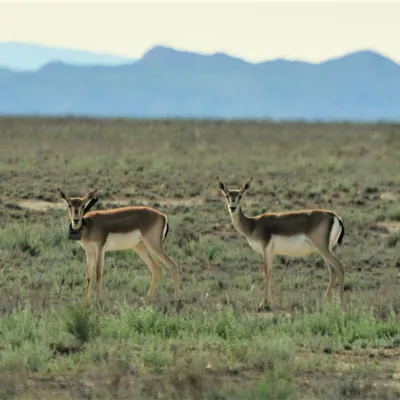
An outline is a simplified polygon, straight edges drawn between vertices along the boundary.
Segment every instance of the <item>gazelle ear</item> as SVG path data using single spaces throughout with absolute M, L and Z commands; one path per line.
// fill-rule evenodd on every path
M 216 177 L 217 181 L 219 185 L 219 188 L 225 195 L 228 194 L 228 190 L 226 186 L 220 181 L 218 177 Z
M 240 190 L 240 194 L 243 195 L 249 188 L 250 190 L 250 185 L 253 179 L 253 177 L 250 177 L 246 183 L 242 186 Z
M 92 189 L 85 195 L 84 200 L 84 202 L 86 202 L 94 197 L 94 196 L 97 192 L 97 189 Z
M 58 188 L 57 187 L 57 191 L 58 191 L 61 198 L 61 199 L 67 203 L 69 203 L 69 199 L 65 194 L 63 191 Z

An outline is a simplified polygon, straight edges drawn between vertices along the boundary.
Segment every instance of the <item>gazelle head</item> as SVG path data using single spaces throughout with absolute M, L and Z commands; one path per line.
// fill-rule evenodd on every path
M 243 195 L 250 188 L 250 184 L 253 178 L 251 176 L 248 180 L 240 189 L 228 190 L 228 189 L 225 184 L 220 181 L 218 177 L 217 176 L 218 185 L 219 183 L 219 188 L 223 193 L 226 199 L 228 208 L 230 213 L 234 213 L 239 209 L 239 205 Z
M 83 217 L 84 209 L 87 203 L 93 198 L 97 191 L 97 189 L 93 189 L 88 192 L 84 197 L 71 197 L 66 196 L 64 192 L 57 188 L 58 191 L 62 200 L 66 202 L 68 206 L 68 210 L 69 216 L 71 223 L 72 229 L 79 230 L 82 226 L 82 221 Z

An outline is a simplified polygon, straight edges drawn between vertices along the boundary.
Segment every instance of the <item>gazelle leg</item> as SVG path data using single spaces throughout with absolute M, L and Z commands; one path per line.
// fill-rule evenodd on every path
M 162 273 L 162 269 L 160 267 L 151 257 L 148 250 L 143 242 L 134 248 L 135 251 L 147 266 L 151 272 L 152 276 L 151 284 L 147 293 L 149 303 L 153 302 L 156 289 L 159 279 Z
M 179 279 L 178 268 L 176 264 L 165 252 L 161 243 L 155 241 L 150 238 L 143 238 L 143 241 L 148 249 L 165 265 L 172 275 L 174 281 L 175 291 L 175 296 L 176 300 L 181 300 L 181 295 Z
M 99 302 L 102 298 L 102 280 L 104 264 L 105 253 L 103 249 L 99 249 L 97 253 L 97 299 Z
M 273 257 L 272 252 L 270 248 L 267 247 L 263 249 L 263 266 L 264 288 L 264 296 L 263 301 L 259 304 L 259 309 L 270 309 L 272 301 L 271 282 L 271 272 Z
M 345 269 L 343 264 L 331 253 L 332 260 L 335 260 L 337 268 L 337 273 L 339 284 L 339 293 L 341 305 L 343 308 L 344 288 L 344 281 Z
M 96 259 L 96 253 L 94 248 L 92 249 L 85 249 L 87 268 L 86 275 L 87 279 L 86 292 L 86 303 L 90 303 L 91 287 L 94 264 Z
M 327 262 L 330 273 L 330 278 L 327 290 L 326 291 L 324 298 L 330 298 L 332 294 L 332 290 L 337 280 L 337 276 L 335 268 L 334 268 L 328 263 Z
M 339 294 L 341 306 L 343 307 L 344 287 L 344 278 L 345 270 L 344 266 L 332 253 L 329 249 L 319 246 L 315 246 L 319 254 L 321 255 L 325 262 L 333 268 L 335 272 L 336 278 L 339 284 Z M 332 288 L 332 280 L 329 285 L 328 290 Z

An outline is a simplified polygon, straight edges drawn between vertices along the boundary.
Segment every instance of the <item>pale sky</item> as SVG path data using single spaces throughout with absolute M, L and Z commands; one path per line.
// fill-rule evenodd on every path
M 400 63 L 400 1 L 340 1 L 330 2 L 322 0 L 312 2 L 296 1 L 217 1 L 140 1 L 89 1 L 85 2 L 50 0 L 46 2 L 28 1 L 0 1 L 0 42 L 19 41 L 109 53 L 138 58 L 151 47 L 159 44 L 179 49 L 209 54 L 220 51 L 251 61 L 261 61 L 280 57 L 317 62 L 352 51 L 366 48 L 377 51 Z

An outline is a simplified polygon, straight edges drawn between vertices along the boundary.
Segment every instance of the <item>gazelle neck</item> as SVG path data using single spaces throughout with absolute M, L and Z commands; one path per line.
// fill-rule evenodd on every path
M 233 224 L 235 228 L 240 234 L 244 236 L 248 236 L 251 234 L 253 226 L 253 221 L 252 219 L 245 216 L 240 205 L 239 205 L 236 211 L 234 212 L 233 213 L 230 209 L 229 211 L 231 218 Z

